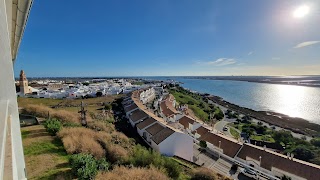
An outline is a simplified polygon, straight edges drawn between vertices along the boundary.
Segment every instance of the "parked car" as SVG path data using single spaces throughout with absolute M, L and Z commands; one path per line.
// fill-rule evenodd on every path
M 257 174 L 253 169 L 248 168 L 244 168 L 241 172 L 243 175 L 248 176 L 246 177 L 256 178 Z
M 229 128 L 225 127 L 224 126 L 223 131 L 227 131 L 228 129 Z

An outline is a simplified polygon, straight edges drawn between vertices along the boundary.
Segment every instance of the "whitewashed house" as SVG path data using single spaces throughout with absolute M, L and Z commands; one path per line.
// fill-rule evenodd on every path
M 201 124 L 191 118 L 187 116 L 183 116 L 179 119 L 178 120 L 179 124 L 181 124 L 185 130 L 186 130 L 188 134 L 192 134 L 192 132 L 199 128 L 200 126 L 201 128 Z
M 148 115 L 143 111 L 139 109 L 136 110 L 131 112 L 130 113 L 128 117 L 129 121 L 132 126 L 133 127 L 142 120 L 148 117 Z
M 193 162 L 193 138 L 188 135 L 181 132 L 178 132 L 168 127 L 166 127 L 159 132 L 151 138 L 151 147 L 162 154 L 168 156 L 177 156 L 186 160 Z

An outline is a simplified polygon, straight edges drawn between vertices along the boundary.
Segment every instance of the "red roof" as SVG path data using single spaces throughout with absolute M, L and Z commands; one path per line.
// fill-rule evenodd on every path
M 271 171 L 271 168 L 274 167 L 295 175 L 305 178 L 309 180 L 318 179 L 320 178 L 320 166 L 316 165 L 310 163 L 295 159 L 290 159 L 286 156 L 278 153 L 267 150 L 264 150 L 263 148 L 249 144 L 244 144 L 243 147 L 239 153 L 237 157 L 246 160 L 246 157 L 249 157 L 258 161 L 260 161 L 260 155 L 261 157 L 261 167 Z
M 219 147 L 219 141 L 221 142 L 220 144 L 220 148 L 223 149 L 223 153 L 230 157 L 234 157 L 239 150 L 241 146 L 242 145 L 235 141 L 233 141 L 230 139 L 228 139 L 220 135 L 211 133 L 208 133 L 203 136 L 202 136 L 198 139 L 206 141 L 212 144 L 217 147 Z

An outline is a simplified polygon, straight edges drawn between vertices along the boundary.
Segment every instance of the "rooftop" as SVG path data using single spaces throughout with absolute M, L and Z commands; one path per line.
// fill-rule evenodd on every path
M 125 112 L 128 112 L 137 108 L 139 107 L 134 103 L 132 103 L 132 104 L 124 108 Z
M 183 116 L 183 117 L 179 119 L 179 123 L 183 125 L 185 129 L 189 128 L 189 124 L 193 124 L 196 122 L 194 120 L 187 116 Z
M 141 122 L 137 124 L 137 128 L 141 130 L 142 129 L 143 129 L 148 126 L 154 123 L 155 122 L 157 121 L 153 118 L 151 117 L 150 117 Z
M 134 111 L 129 115 L 129 117 L 133 122 L 137 122 L 137 121 L 145 118 L 149 116 L 145 113 L 145 112 L 138 109 Z
M 174 133 L 174 132 L 176 132 L 171 129 L 167 127 L 166 127 L 151 138 L 156 144 L 159 144 Z
M 320 166 L 310 163 L 293 158 L 292 159 L 284 155 L 260 147 L 245 143 L 242 148 L 238 155 L 238 157 L 245 160 L 247 156 L 258 161 L 260 161 L 260 155 L 261 157 L 261 167 L 271 171 L 271 168 L 274 167 L 290 173 L 308 179 L 317 179 L 320 175 Z
M 163 130 L 165 127 L 164 127 L 158 123 L 156 123 L 154 124 L 146 129 L 146 130 L 149 134 L 154 135 Z

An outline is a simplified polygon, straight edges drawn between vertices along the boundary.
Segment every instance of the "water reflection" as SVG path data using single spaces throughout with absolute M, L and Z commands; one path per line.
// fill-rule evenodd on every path
M 303 117 L 303 110 L 301 106 L 304 102 L 305 94 L 307 90 L 303 87 L 298 86 L 280 85 L 277 86 L 273 86 L 275 90 L 273 91 L 276 93 L 276 97 L 278 97 L 274 100 L 279 102 L 275 103 L 274 104 L 274 108 L 278 110 L 278 112 L 294 117 Z
M 320 88 L 286 85 L 256 83 L 236 81 L 227 81 L 192 79 L 177 78 L 176 80 L 184 83 L 182 86 L 199 92 L 208 93 L 219 96 L 230 102 L 238 105 L 256 110 L 265 111 L 272 111 L 288 115 L 294 117 L 299 117 L 320 124 Z

